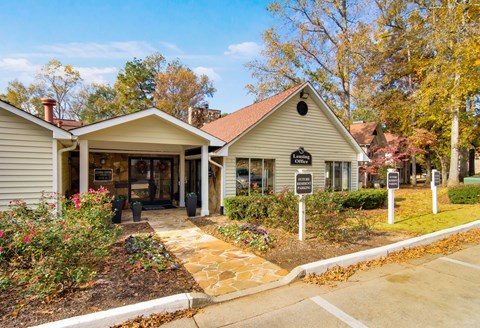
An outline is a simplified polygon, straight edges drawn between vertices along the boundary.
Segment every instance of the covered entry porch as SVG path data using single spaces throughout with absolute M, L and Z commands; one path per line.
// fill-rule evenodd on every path
M 109 189 L 113 194 L 125 196 L 129 202 L 139 201 L 146 205 L 170 205 L 175 202 L 181 207 L 185 206 L 185 196 L 187 184 L 187 180 L 186 169 L 190 164 L 185 154 L 193 149 L 200 150 L 199 181 L 208 181 L 209 173 L 209 149 L 221 147 L 224 142 L 198 129 L 155 108 L 146 110 L 134 113 L 82 127 L 71 131 L 78 137 L 79 150 L 78 157 L 78 186 L 79 192 L 86 192 L 90 188 L 97 188 L 101 185 Z M 201 215 L 209 215 L 209 183 L 200 183 L 199 190 L 195 190 L 201 199 Z

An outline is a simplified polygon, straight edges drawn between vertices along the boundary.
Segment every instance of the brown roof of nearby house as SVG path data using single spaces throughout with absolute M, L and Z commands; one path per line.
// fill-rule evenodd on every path
M 204 126 L 200 129 L 228 143 L 234 140 L 262 119 L 295 92 L 304 86 L 306 83 L 299 84 L 299 85 L 282 92 L 257 103 L 252 104 Z
M 401 136 L 397 134 L 391 133 L 384 133 L 385 137 L 387 141 L 387 143 L 389 143 L 396 140 L 401 138 Z
M 378 126 L 378 122 L 371 122 L 367 123 L 358 123 L 350 125 L 350 132 L 356 141 L 361 145 L 370 145 L 372 142 L 374 138 L 374 132 Z

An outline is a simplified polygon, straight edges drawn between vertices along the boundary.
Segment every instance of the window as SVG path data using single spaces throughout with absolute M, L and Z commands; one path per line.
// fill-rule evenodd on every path
M 238 158 L 236 164 L 236 195 L 248 195 L 252 193 L 262 194 L 266 194 L 274 190 L 275 171 L 274 168 L 274 160 L 270 159 Z
M 351 162 L 343 162 L 325 161 L 325 189 L 337 191 L 347 191 L 351 189 Z

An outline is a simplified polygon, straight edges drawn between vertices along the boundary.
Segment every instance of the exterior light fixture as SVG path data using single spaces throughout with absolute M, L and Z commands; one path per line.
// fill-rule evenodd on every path
M 308 99 L 309 95 L 310 94 L 302 90 L 300 93 L 300 98 L 303 99 Z
M 104 165 L 106 163 L 106 159 L 104 158 L 103 157 L 100 161 L 101 165 Z

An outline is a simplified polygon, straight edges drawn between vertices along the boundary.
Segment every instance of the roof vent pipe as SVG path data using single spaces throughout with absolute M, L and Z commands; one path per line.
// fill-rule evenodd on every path
M 51 98 L 41 98 L 41 102 L 43 106 L 44 104 L 44 117 L 45 121 L 52 123 L 54 123 L 53 108 L 55 105 L 56 107 L 56 100 Z

